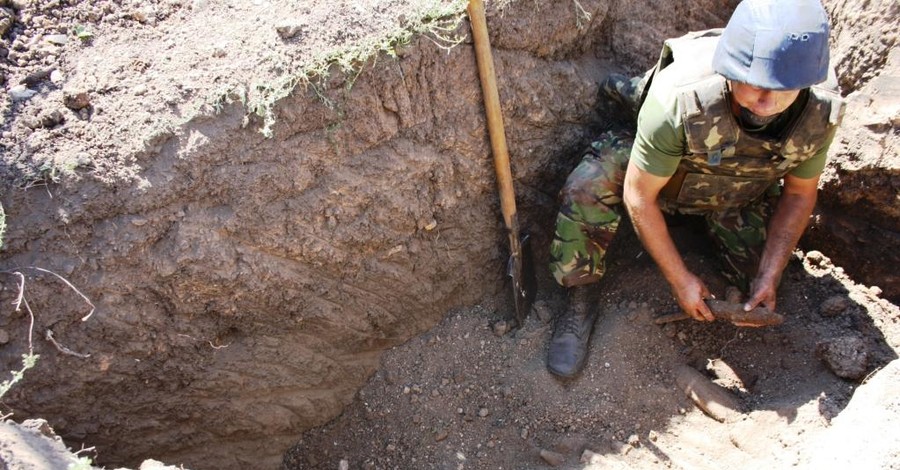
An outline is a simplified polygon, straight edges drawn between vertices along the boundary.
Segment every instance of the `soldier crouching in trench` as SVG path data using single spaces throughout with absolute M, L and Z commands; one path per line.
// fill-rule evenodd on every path
M 598 315 L 598 282 L 605 272 L 604 257 L 618 225 L 623 201 L 639 238 L 664 275 L 679 306 L 696 321 L 710 321 L 715 319 L 704 299 L 712 297 L 704 281 L 687 269 L 666 228 L 663 212 L 701 215 L 722 259 L 724 276 L 746 295 L 745 311 L 761 306 L 774 311 L 780 277 L 808 221 L 816 201 L 818 181 L 844 107 L 829 62 L 829 18 L 818 0 L 745 0 L 738 5 L 724 30 L 709 30 L 666 41 L 658 64 L 642 77 L 627 80 L 613 74 L 603 86 L 639 112 L 635 138 L 608 132 L 593 144 L 564 184 L 551 252 L 551 270 L 558 283 L 569 289 L 569 306 L 558 315 L 548 349 L 548 369 L 557 376 L 572 377 L 583 367 L 593 325 Z

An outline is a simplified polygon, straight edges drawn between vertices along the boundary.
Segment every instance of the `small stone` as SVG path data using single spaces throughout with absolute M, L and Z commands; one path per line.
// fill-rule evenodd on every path
M 349 462 L 350 461 L 343 459 L 339 461 L 339 470 L 349 470 Z
M 565 461 L 565 456 L 556 452 L 551 451 L 544 449 L 540 449 L 540 457 L 549 465 L 555 467 L 562 465 Z
M 1 8 L 6 4 L 4 1 L 0 1 L 0 36 L 5 35 L 10 28 L 15 22 L 15 13 L 11 10 L 7 8 Z
M 634 447 L 639 447 L 640 445 L 640 439 L 638 435 L 637 434 L 633 434 L 628 437 L 627 442 L 630 445 Z
M 658 439 L 658 433 L 654 430 L 650 430 L 648 433 L 648 439 L 652 442 L 656 442 Z
M 306 25 L 292 24 L 285 24 L 283 25 L 276 26 L 276 31 L 280 37 L 284 40 L 292 39 L 300 35 L 305 34 L 306 30 Z
M 553 314 L 552 310 L 549 305 L 546 301 L 538 301 L 533 304 L 533 309 L 536 315 L 540 321 L 546 324 L 550 322 L 553 318 Z
M 386 446 L 386 451 L 391 452 L 397 451 L 396 450 L 396 445 L 392 443 L 391 443 Z
M 90 97 L 87 91 L 80 89 L 65 89 L 63 92 L 63 99 L 64 105 L 68 108 L 76 111 L 81 110 L 90 106 Z
M 51 73 L 49 78 L 51 82 L 57 85 L 61 84 L 65 79 L 65 75 L 59 70 L 58 69 L 54 69 Z
M 38 93 L 37 91 L 29 89 L 24 85 L 20 84 L 12 87 L 8 90 L 8 94 L 13 101 L 24 101 L 29 99 Z
M 44 40 L 52 44 L 61 46 L 66 44 L 68 39 L 65 34 L 55 34 L 53 35 L 48 35 L 44 37 Z
M 501 337 L 510 331 L 510 327 L 508 322 L 504 320 L 501 320 L 494 323 L 492 327 L 493 332 L 495 336 Z
M 140 85 L 135 86 L 132 91 L 135 96 L 142 96 L 146 94 L 148 90 L 147 86 L 143 84 L 138 84 Z
M 490 413 L 490 411 L 486 408 L 480 408 L 478 413 L 479 417 L 483 417 L 481 418 L 487 417 Z
M 586 464 L 596 464 L 601 463 L 602 457 L 600 454 L 596 453 L 589 449 L 585 449 L 580 458 L 580 462 Z
M 829 317 L 837 316 L 841 314 L 850 306 L 850 302 L 846 296 L 840 295 L 827 298 L 820 306 L 819 311 L 822 316 Z
M 8 343 L 10 338 L 9 334 L 6 330 L 2 329 L 0 329 L 0 344 L 4 345 Z
M 51 111 L 42 113 L 40 116 L 40 126 L 46 128 L 51 128 L 56 126 L 60 124 L 65 120 L 63 114 L 58 110 L 53 110 Z
M 403 394 L 406 395 L 410 394 L 411 392 L 411 388 L 407 386 L 405 386 L 402 391 Z
M 439 442 L 443 441 L 448 438 L 449 434 L 447 430 L 442 429 L 435 434 L 434 438 L 435 442 Z

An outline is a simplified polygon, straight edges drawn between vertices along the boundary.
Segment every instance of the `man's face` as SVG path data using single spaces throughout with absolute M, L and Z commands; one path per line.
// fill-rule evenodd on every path
M 731 87 L 732 95 L 737 104 L 758 116 L 763 118 L 776 115 L 787 109 L 794 101 L 798 97 L 800 90 L 792 90 L 780 91 L 758 88 L 751 85 L 734 81 L 729 81 Z

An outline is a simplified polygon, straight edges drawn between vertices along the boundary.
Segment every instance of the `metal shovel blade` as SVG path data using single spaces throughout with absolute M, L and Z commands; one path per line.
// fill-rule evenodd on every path
M 532 307 L 536 292 L 536 280 L 531 247 L 529 241 L 530 236 L 526 234 L 521 236 L 510 232 L 511 253 L 507 267 L 507 274 L 511 279 L 512 288 L 515 307 L 517 327 L 523 326 L 526 318 Z

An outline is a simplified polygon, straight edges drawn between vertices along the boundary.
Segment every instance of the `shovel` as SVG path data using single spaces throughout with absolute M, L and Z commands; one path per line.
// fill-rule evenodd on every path
M 488 126 L 500 198 L 502 213 L 509 240 L 510 250 L 507 273 L 511 279 L 516 315 L 517 326 L 521 327 L 531 307 L 535 293 L 535 282 L 530 250 L 528 248 L 528 236 L 521 237 L 516 209 L 515 197 L 503 122 L 500 105 L 483 4 L 482 0 L 469 0 L 468 10 L 474 42 L 479 74 L 483 92 Z

